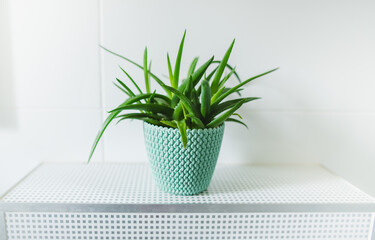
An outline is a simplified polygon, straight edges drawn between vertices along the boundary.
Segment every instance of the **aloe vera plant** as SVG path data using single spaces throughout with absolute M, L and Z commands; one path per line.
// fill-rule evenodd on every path
M 104 122 L 95 139 L 89 155 L 89 162 L 99 141 L 107 127 L 112 121 L 116 120 L 120 122 L 127 119 L 135 119 L 145 121 L 151 124 L 171 128 L 178 128 L 180 132 L 183 145 L 185 149 L 188 141 L 186 130 L 192 129 L 215 128 L 227 121 L 238 123 L 247 126 L 236 112 L 245 103 L 258 99 L 258 97 L 242 97 L 229 100 L 225 100 L 231 95 L 235 93 L 241 96 L 242 87 L 248 83 L 258 78 L 277 70 L 277 68 L 249 78 L 245 81 L 241 81 L 234 67 L 230 66 L 228 62 L 235 40 L 231 43 L 222 60 L 215 60 L 213 56 L 198 67 L 198 58 L 194 58 L 189 68 L 186 78 L 182 78 L 180 74 L 180 68 L 184 43 L 186 34 L 186 30 L 180 44 L 174 67 L 172 67 L 171 60 L 167 53 L 167 60 L 169 79 L 169 85 L 162 80 L 151 71 L 151 62 L 148 61 L 147 48 L 144 51 L 143 66 L 130 59 L 113 52 L 102 46 L 104 50 L 121 58 L 129 63 L 134 65 L 144 72 L 145 91 L 142 91 L 138 84 L 130 75 L 127 71 L 120 67 L 122 71 L 136 90 L 138 92 L 133 91 L 128 85 L 119 79 L 116 79 L 117 83 L 114 83 L 123 93 L 127 95 L 127 99 L 117 107 L 109 112 L 107 119 Z M 150 80 L 154 80 L 165 92 L 165 94 L 160 94 L 155 91 L 151 92 Z M 232 87 L 227 87 L 227 82 L 233 76 L 240 82 Z M 137 110 L 138 112 L 126 112 L 129 110 Z M 231 72 L 224 74 L 226 69 Z M 241 119 L 235 118 L 236 115 Z

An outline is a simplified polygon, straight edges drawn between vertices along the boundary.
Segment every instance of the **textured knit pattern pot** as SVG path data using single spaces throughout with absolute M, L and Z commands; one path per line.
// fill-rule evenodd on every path
M 224 124 L 216 128 L 200 129 L 187 129 L 187 136 L 188 140 L 186 150 L 183 146 L 180 133 L 178 129 L 162 127 L 154 125 L 144 122 L 144 132 L 146 147 L 151 168 L 154 179 L 158 186 L 164 191 L 178 195 L 194 195 L 206 190 L 211 180 L 217 161 L 221 146 L 224 130 Z

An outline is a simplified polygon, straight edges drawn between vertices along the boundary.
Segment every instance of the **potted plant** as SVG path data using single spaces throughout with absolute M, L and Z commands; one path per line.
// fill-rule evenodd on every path
M 134 92 L 126 83 L 118 79 L 116 85 L 128 98 L 116 108 L 110 111 L 108 116 L 98 133 L 90 153 L 89 162 L 103 133 L 109 124 L 116 119 L 120 122 L 126 119 L 135 119 L 143 121 L 144 134 L 147 152 L 154 179 L 158 186 L 165 191 L 178 195 L 194 195 L 206 190 L 211 180 L 215 168 L 221 145 L 224 129 L 224 122 L 233 122 L 241 124 L 247 127 L 236 112 L 245 103 L 258 99 L 257 97 L 241 97 L 229 100 L 227 98 L 236 94 L 240 95 L 244 85 L 277 69 L 274 69 L 250 78 L 241 82 L 235 69 L 227 63 L 235 41 L 233 41 L 221 61 L 216 61 L 213 56 L 197 68 L 199 58 L 194 58 L 188 71 L 187 77 L 183 79 L 180 75 L 180 66 L 186 32 L 186 30 L 180 44 L 174 67 L 172 67 L 169 55 L 167 53 L 167 61 L 170 85 L 166 84 L 150 70 L 151 66 L 147 57 L 147 47 L 144 51 L 143 66 L 127 58 L 102 47 L 106 51 L 115 55 L 140 68 L 144 72 L 145 90 L 144 92 L 127 71 L 120 67 L 123 72 L 129 79 L 135 90 Z M 150 83 L 152 79 L 165 91 L 165 95 L 151 90 Z M 232 87 L 227 87 L 227 82 L 232 76 L 238 79 L 239 83 Z M 229 73 L 223 74 L 227 68 Z

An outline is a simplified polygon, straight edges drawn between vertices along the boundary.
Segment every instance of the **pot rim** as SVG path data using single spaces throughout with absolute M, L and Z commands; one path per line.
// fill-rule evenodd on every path
M 225 128 L 225 123 L 223 123 L 217 127 L 213 128 L 195 129 L 187 129 L 187 132 L 193 132 L 191 133 L 198 132 L 206 132 L 215 131 L 219 131 Z M 156 128 L 159 130 L 174 132 L 179 132 L 179 129 L 177 128 L 168 127 L 160 126 L 143 121 L 143 125 L 146 126 L 148 126 L 147 125 L 151 127 Z

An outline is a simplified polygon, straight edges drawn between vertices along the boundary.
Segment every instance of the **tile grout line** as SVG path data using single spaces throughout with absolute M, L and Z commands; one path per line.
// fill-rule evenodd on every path
M 100 92 L 100 106 L 101 104 L 100 117 L 101 123 L 103 123 L 105 119 L 105 113 L 104 108 L 105 110 L 105 105 L 104 100 L 105 102 L 104 81 L 104 71 L 103 56 L 101 48 L 98 45 L 99 57 L 99 72 Z M 103 25 L 102 27 L 103 14 L 102 9 L 103 11 L 103 4 L 102 0 L 98 0 L 98 33 L 99 45 L 103 45 Z M 101 140 L 102 144 L 101 145 L 102 153 L 101 162 L 105 162 L 105 136 L 102 136 Z

